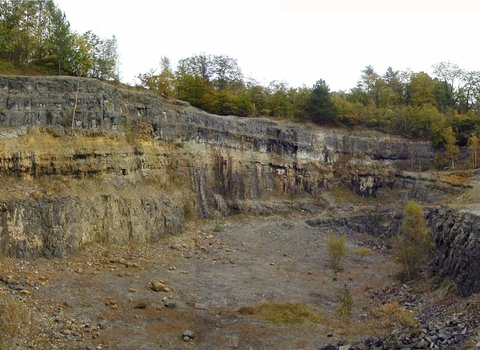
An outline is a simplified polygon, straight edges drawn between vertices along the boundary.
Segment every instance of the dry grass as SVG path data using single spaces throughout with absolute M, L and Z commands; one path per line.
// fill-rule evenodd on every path
M 415 314 L 412 312 L 405 309 L 399 304 L 397 300 L 393 300 L 374 309 L 372 313 L 377 321 L 377 325 L 378 329 L 384 330 L 386 332 L 398 327 L 406 328 L 411 332 L 415 331 L 419 325 L 418 321 L 414 319 Z
M 446 182 L 453 185 L 462 185 L 464 184 L 471 179 L 472 175 L 472 173 L 468 171 L 461 171 L 457 172 L 435 173 L 432 177 L 438 181 Z
M 398 200 L 398 196 L 396 191 L 387 188 L 383 188 L 378 191 L 376 198 L 368 198 L 360 196 L 355 193 L 347 187 L 343 186 L 335 188 L 329 190 L 329 192 L 335 201 L 336 202 L 353 204 L 362 205 L 378 205 L 392 203 Z
M 366 247 L 362 247 L 355 249 L 353 253 L 361 260 L 363 260 L 365 257 L 366 256 L 371 254 L 371 249 Z
M 8 342 L 15 338 L 28 324 L 29 316 L 28 308 L 22 303 L 11 299 L 4 295 L 0 295 L 0 348 L 4 348 L 7 349 L 9 345 Z
M 268 301 L 267 302 L 251 306 L 242 307 L 239 312 L 244 315 L 248 315 L 274 323 L 279 324 L 297 324 L 309 322 L 316 323 L 320 323 L 324 320 L 320 315 L 306 305 L 301 303 L 288 302 L 280 303 Z

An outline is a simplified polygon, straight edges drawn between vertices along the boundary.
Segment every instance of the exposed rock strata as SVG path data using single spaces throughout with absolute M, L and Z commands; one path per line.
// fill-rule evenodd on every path
M 63 77 L 52 78 L 12 77 L 1 76 L 0 85 L 0 175 L 28 180 L 34 186 L 41 179 L 49 178 L 53 189 L 62 187 L 54 184 L 75 179 L 122 188 L 126 193 L 140 191 L 148 183 L 154 190 L 148 192 L 157 209 L 151 212 L 142 207 L 127 194 L 115 201 L 118 215 L 98 215 L 97 219 L 105 222 L 102 227 L 115 227 L 106 239 L 121 242 L 133 237 L 141 241 L 166 233 L 181 232 L 185 215 L 208 217 L 244 212 L 259 214 L 273 210 L 288 209 L 299 204 L 289 198 L 311 198 L 313 203 L 326 188 L 346 185 L 360 195 L 374 197 L 381 188 L 398 186 L 398 168 L 407 168 L 419 163 L 431 163 L 432 153 L 428 143 L 411 141 L 377 132 L 326 128 L 258 118 L 225 117 L 208 114 L 179 101 L 163 99 L 147 92 L 124 90 L 95 80 Z M 77 238 L 81 231 L 64 224 L 68 213 L 75 213 L 71 221 L 84 217 L 83 208 L 91 203 L 103 203 L 105 194 L 101 186 L 94 185 L 96 193 L 76 193 L 68 188 L 41 195 L 25 207 L 39 207 L 43 217 L 54 210 L 59 219 L 50 225 L 49 230 L 57 229 L 77 242 L 86 243 L 95 238 L 99 229 L 93 222 L 81 228 L 82 239 Z M 19 217 L 14 226 L 5 224 L 2 228 L 2 239 L 9 243 L 8 254 L 27 250 L 37 254 L 47 251 L 55 255 L 71 246 L 67 238 L 57 239 L 58 247 L 52 248 L 47 234 L 41 234 L 30 243 L 32 233 L 39 224 L 33 214 L 19 216 L 13 212 L 15 206 L 8 198 L 1 222 L 7 223 L 9 217 Z M 138 222 L 151 218 L 157 222 L 176 222 L 153 229 L 141 226 L 121 215 L 130 212 L 137 212 Z M 65 197 L 71 198 L 67 205 L 60 204 Z M 44 202 L 60 209 L 50 209 Z M 106 212 L 101 207 L 93 211 Z M 311 204 L 305 204 L 312 211 Z

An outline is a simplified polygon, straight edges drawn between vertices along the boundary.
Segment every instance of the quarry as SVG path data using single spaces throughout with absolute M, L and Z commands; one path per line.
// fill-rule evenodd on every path
M 320 126 L 286 120 L 212 115 L 181 101 L 161 97 L 141 89 L 128 89 L 88 78 L 0 76 L 0 275 L 1 347 L 7 349 L 436 349 L 475 349 L 478 344 L 480 247 L 479 172 L 474 169 L 431 171 L 434 155 L 431 144 L 370 129 Z M 433 246 L 427 266 L 416 281 L 399 282 L 399 267 L 394 238 L 402 234 L 403 209 L 408 201 L 422 203 Z M 331 269 L 327 248 L 330 233 L 345 236 L 347 253 L 339 269 Z M 339 295 L 348 289 L 354 304 L 348 320 L 338 319 Z M 275 308 L 302 315 L 301 319 L 279 317 Z

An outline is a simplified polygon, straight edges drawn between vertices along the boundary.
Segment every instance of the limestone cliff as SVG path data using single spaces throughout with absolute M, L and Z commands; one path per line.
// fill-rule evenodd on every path
M 429 143 L 411 141 L 373 131 L 327 128 L 259 118 L 242 118 L 207 114 L 180 101 L 164 99 L 144 91 L 125 90 L 91 79 L 0 76 L 0 171 L 2 183 L 0 234 L 2 251 L 10 255 L 28 256 L 35 255 L 57 256 L 92 241 L 125 242 L 129 240 L 154 241 L 162 235 L 182 232 L 186 217 L 211 217 L 243 212 L 259 214 L 273 210 L 284 210 L 300 207 L 309 201 L 314 205 L 316 200 L 325 189 L 345 185 L 361 196 L 376 196 L 379 190 L 400 185 L 409 193 L 399 169 L 415 169 L 421 164 L 430 164 L 433 158 Z

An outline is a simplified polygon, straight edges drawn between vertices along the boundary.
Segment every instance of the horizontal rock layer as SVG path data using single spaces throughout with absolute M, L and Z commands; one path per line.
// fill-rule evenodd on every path
M 323 190 L 339 186 L 347 186 L 361 196 L 376 196 L 380 189 L 402 186 L 409 193 L 414 193 L 398 179 L 407 179 L 398 171 L 431 163 L 433 157 L 429 143 L 411 141 L 373 131 L 336 128 L 323 128 L 313 125 L 257 118 L 243 118 L 211 115 L 180 101 L 164 99 L 148 92 L 122 89 L 91 79 L 60 77 L 18 77 L 0 76 L 0 173 L 5 183 L 17 178 L 24 193 L 14 197 L 5 187 L 4 209 L 0 218 L 1 239 L 6 243 L 4 252 L 10 255 L 60 254 L 88 242 L 102 240 L 121 243 L 131 239 L 142 241 L 154 240 L 163 234 L 182 232 L 185 217 L 211 217 L 242 213 L 260 214 L 275 210 L 298 208 L 313 210 Z M 83 191 L 78 190 L 85 183 L 91 184 Z M 46 181 L 50 184 L 48 191 L 44 190 Z

